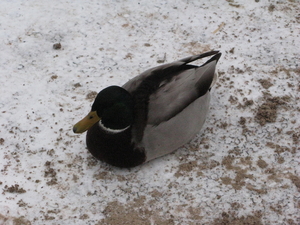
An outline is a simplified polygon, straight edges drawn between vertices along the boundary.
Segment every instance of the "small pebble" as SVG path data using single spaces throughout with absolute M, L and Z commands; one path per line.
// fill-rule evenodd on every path
M 61 44 L 60 43 L 56 43 L 52 46 L 54 47 L 52 48 L 56 50 L 61 49 Z

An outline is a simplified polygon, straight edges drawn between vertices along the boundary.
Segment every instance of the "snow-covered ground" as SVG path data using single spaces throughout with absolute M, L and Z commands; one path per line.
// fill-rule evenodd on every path
M 114 225 L 123 224 L 184 224 L 300 224 L 300 155 L 299 151 L 300 123 L 300 5 L 298 0 L 218 0 L 130 1 L 88 0 L 84 1 L 2 0 L 0 4 L 0 126 L 0 224 L 110 224 Z M 213 49 L 219 50 L 224 54 L 218 63 L 219 79 L 212 92 L 211 110 L 205 125 L 194 140 L 174 153 L 132 169 L 118 169 L 95 160 L 85 148 L 85 135 L 74 135 L 71 127 L 89 111 L 95 93 L 110 85 L 121 85 L 147 68 Z M 55 43 L 61 43 L 61 49 L 52 48 Z

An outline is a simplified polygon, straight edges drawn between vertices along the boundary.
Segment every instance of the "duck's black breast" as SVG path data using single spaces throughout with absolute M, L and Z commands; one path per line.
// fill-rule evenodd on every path
M 96 123 L 87 131 L 86 141 L 88 149 L 92 155 L 96 158 L 109 164 L 114 166 L 126 168 L 133 167 L 141 164 L 146 161 L 146 155 L 144 149 L 137 149 L 131 141 L 131 128 L 129 128 L 123 132 L 114 134 L 103 131 Z

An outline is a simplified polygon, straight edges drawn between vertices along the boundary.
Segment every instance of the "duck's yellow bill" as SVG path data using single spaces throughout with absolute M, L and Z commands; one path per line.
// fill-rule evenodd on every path
M 80 121 L 73 126 L 73 132 L 76 133 L 82 133 L 91 128 L 94 124 L 100 120 L 100 119 L 97 114 L 96 111 L 91 111 L 89 114 Z

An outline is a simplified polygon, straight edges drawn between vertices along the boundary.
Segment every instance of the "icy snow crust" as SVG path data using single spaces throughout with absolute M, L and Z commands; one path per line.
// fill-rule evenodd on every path
M 299 224 L 300 190 L 299 146 L 300 128 L 299 112 L 300 52 L 300 5 L 298 0 L 280 1 L 255 0 L 217 1 L 104 1 L 42 1 L 2 0 L 0 10 L 0 80 L 1 84 L 0 99 L 0 190 L 0 224 L 113 224 Z M 121 85 L 148 68 L 214 49 L 224 53 L 218 64 L 219 79 L 212 91 L 211 109 L 204 127 L 192 141 L 173 153 L 132 169 L 119 169 L 95 160 L 87 150 L 85 144 L 85 134 L 75 135 L 72 131 L 72 125 L 87 114 L 97 92 L 110 85 Z M 54 49 L 53 44 L 61 43 L 61 48 Z

